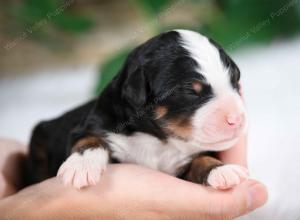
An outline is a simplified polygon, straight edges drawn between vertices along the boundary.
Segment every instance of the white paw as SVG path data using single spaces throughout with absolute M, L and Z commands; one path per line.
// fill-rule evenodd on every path
M 83 154 L 75 153 L 69 156 L 65 162 L 61 165 L 58 171 L 57 176 L 62 180 L 65 185 L 71 185 L 78 189 L 82 188 L 87 186 L 94 185 L 99 182 L 102 174 L 105 170 L 108 162 L 108 152 L 104 149 L 98 148 L 96 149 L 91 149 L 85 150 Z
M 248 178 L 248 170 L 244 167 L 237 165 L 231 164 L 227 164 L 229 165 L 225 165 L 217 167 L 210 172 L 207 181 L 209 185 L 216 189 L 226 189 L 231 188 L 237 185 L 243 181 L 244 180 Z

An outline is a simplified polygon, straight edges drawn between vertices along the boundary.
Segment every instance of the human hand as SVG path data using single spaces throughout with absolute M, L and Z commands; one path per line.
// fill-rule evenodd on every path
M 22 168 L 25 157 L 26 151 L 26 146 L 16 141 L 7 139 L 0 139 L 0 194 L 0 198 L 13 194 L 21 187 L 22 183 Z
M 266 190 L 261 184 L 255 181 L 249 180 L 230 190 L 222 191 L 215 190 L 175 178 L 160 172 L 134 165 L 122 164 L 109 166 L 101 181 L 97 186 L 91 187 L 78 191 L 71 187 L 64 186 L 55 178 L 47 180 L 41 183 L 25 189 L 13 196 L 6 198 L 0 202 L 0 212 L 3 219 L 101 219 L 119 220 L 124 219 L 151 219 L 155 220 L 162 219 L 232 219 L 248 212 L 262 205 L 266 200 Z
M 232 189 L 224 191 L 218 190 L 184 181 L 162 173 L 157 171 L 134 165 L 122 164 L 110 165 L 98 185 L 78 191 L 71 187 L 64 186 L 55 178 L 47 180 L 43 182 L 25 189 L 14 195 L 0 201 L 0 211 L 1 219 L 8 219 L 12 220 L 23 219 L 105 219 L 115 220 L 128 219 L 147 219 L 151 220 L 166 219 L 231 219 L 244 214 L 264 204 L 267 198 L 267 193 L 265 187 L 256 181 L 250 180 L 245 181 Z M 228 151 L 225 155 L 225 159 L 232 160 L 236 157 L 226 156 L 226 154 L 232 155 Z M 235 151 L 245 147 L 242 145 L 237 145 Z

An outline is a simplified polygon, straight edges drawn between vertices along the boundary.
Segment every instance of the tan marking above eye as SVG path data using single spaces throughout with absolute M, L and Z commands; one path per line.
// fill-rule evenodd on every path
M 163 106 L 159 106 L 155 108 L 156 119 L 158 119 L 166 115 L 168 111 L 169 110 L 165 107 Z
M 192 83 L 192 87 L 197 94 L 201 94 L 199 93 L 201 92 L 203 87 L 201 83 L 199 81 L 195 81 Z

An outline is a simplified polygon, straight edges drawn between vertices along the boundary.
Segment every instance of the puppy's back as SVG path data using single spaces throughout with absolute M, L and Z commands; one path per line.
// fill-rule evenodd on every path
M 41 181 L 51 177 L 55 176 L 59 167 L 66 158 L 67 156 L 67 148 L 70 131 L 76 127 L 88 114 L 95 104 L 95 99 L 83 105 L 70 111 L 55 119 L 47 121 L 40 122 L 33 130 L 30 142 L 28 156 L 26 162 L 25 170 L 24 175 L 25 185 L 30 185 Z

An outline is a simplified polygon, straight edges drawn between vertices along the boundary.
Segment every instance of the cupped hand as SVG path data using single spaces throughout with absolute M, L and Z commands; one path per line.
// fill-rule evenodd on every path
M 249 180 L 230 190 L 220 191 L 192 183 L 146 168 L 135 165 L 123 164 L 110 165 L 98 185 L 84 189 L 79 191 L 71 187 L 63 186 L 57 179 L 53 178 L 25 189 L 13 196 L 7 197 L 0 202 L 0 212 L 3 219 L 108 219 L 112 220 L 131 219 L 147 219 L 151 220 L 168 219 L 231 219 L 249 212 L 262 205 L 266 200 L 266 190 L 263 185 L 253 180 Z
M 65 186 L 55 178 L 50 179 L 22 190 L 16 194 L 0 200 L 0 219 L 7 219 L 11 220 L 24 219 L 62 219 L 66 220 L 71 219 L 99 219 L 120 220 L 127 219 L 134 220 L 147 219 L 151 220 L 170 219 L 232 219 L 247 213 L 259 207 L 265 203 L 267 199 L 267 192 L 265 187 L 259 182 L 252 180 L 248 180 L 229 190 L 217 190 L 188 182 L 165 174 L 154 170 L 135 165 L 125 164 L 117 164 L 115 165 L 110 165 L 101 179 L 100 183 L 95 186 L 80 190 Z M 245 153 L 246 143 L 246 139 L 244 136 L 237 145 L 228 151 L 220 153 L 220 158 L 229 163 L 238 163 L 241 165 L 246 165 Z M 5 178 L 5 189 L 11 188 L 10 195 L 16 188 L 16 179 L 12 174 L 11 178 Z M 0 140 L 0 149 L 2 153 L 3 148 L 15 150 L 6 150 L 6 155 L 12 155 L 18 152 L 17 148 L 7 148 L 10 143 L 3 144 Z M 24 147 L 19 144 L 19 153 L 24 152 Z M 11 157 L 2 155 L 1 159 Z M 8 170 L 15 172 L 17 168 Z

